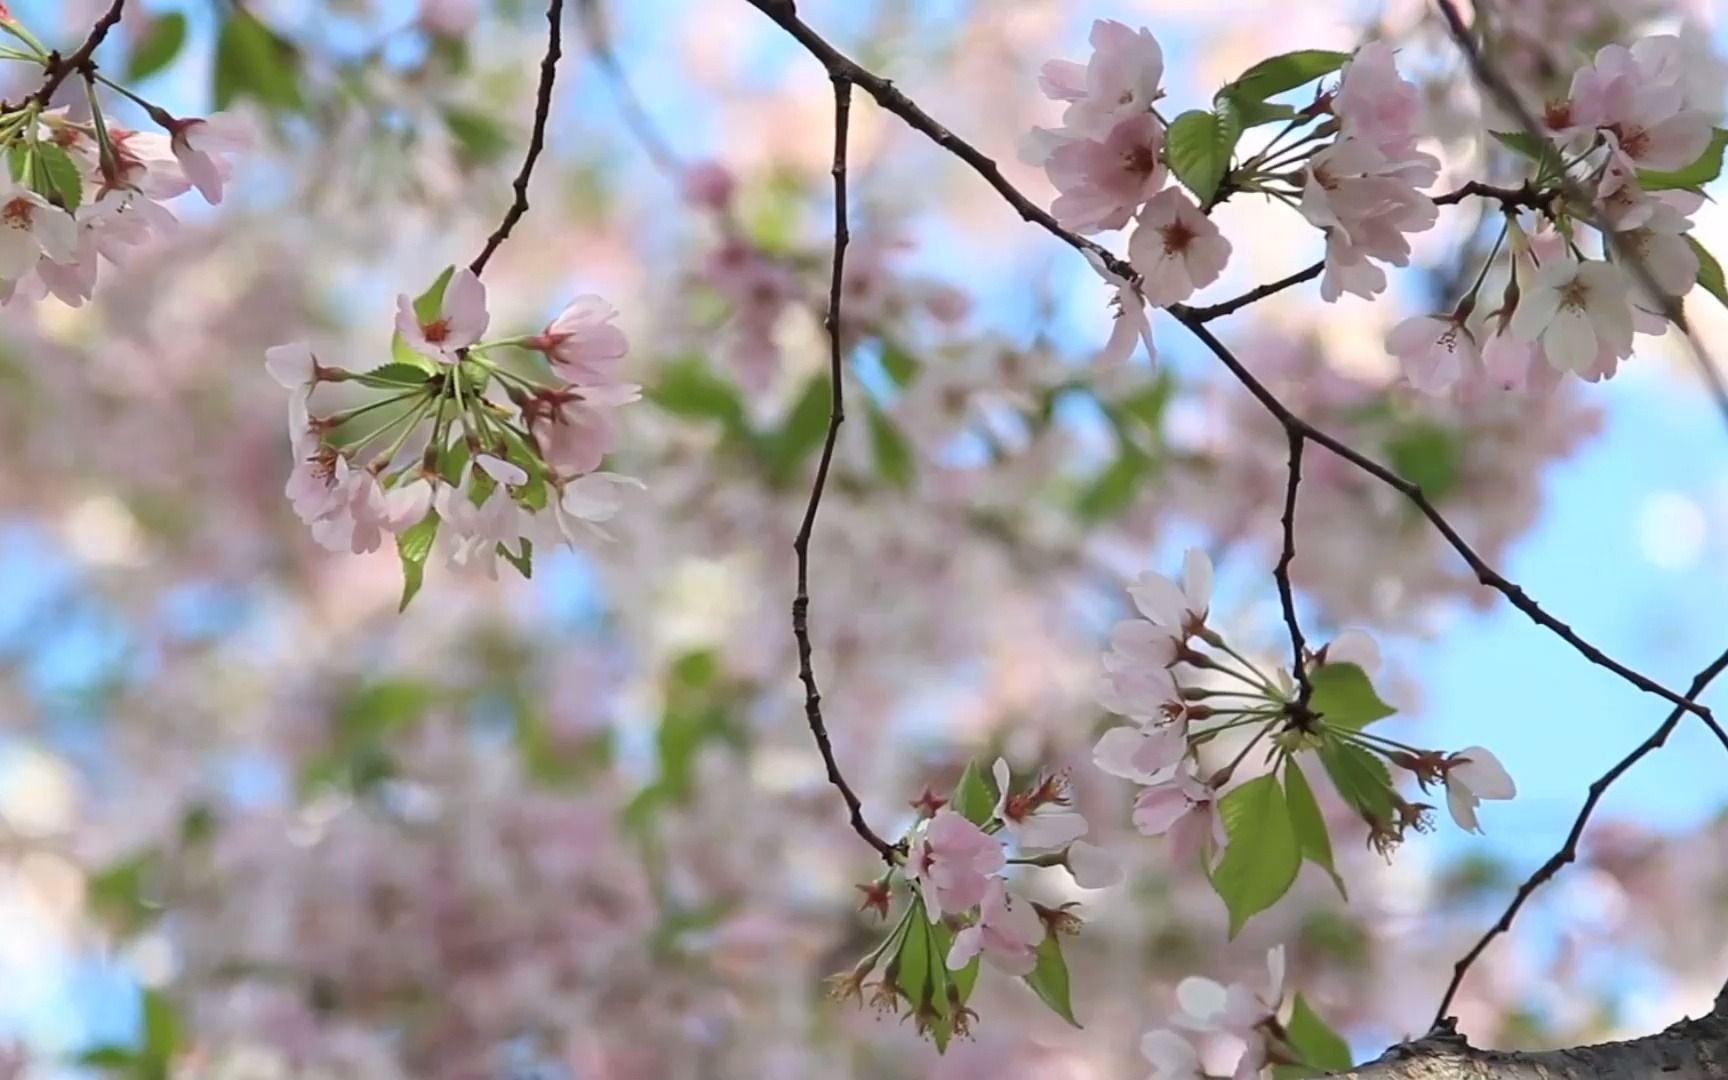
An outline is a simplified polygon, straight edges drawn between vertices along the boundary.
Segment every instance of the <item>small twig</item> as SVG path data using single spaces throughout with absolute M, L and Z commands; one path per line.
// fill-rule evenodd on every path
M 843 359 L 841 316 L 845 252 L 850 239 L 847 206 L 847 162 L 851 85 L 843 75 L 832 75 L 835 110 L 832 175 L 835 201 L 832 268 L 828 308 L 825 320 L 829 349 L 830 407 L 827 430 L 814 480 L 795 543 L 797 590 L 792 606 L 792 624 L 798 652 L 799 674 L 805 690 L 806 719 L 825 763 L 828 780 L 837 788 L 848 809 L 851 828 L 891 866 L 895 864 L 895 848 L 880 837 L 865 821 L 860 800 L 839 768 L 821 709 L 821 699 L 812 664 L 812 645 L 808 626 L 809 594 L 809 546 L 844 418 Z
M 541 62 L 535 108 L 529 144 L 521 167 L 513 182 L 514 197 L 502 220 L 468 268 L 477 276 L 481 275 L 492 256 L 529 209 L 528 188 L 535 165 L 544 148 L 546 127 L 550 113 L 558 63 L 561 57 L 563 0 L 549 0 L 547 11 L 548 32 L 547 49 Z
M 113 0 L 109 8 L 97 21 L 82 44 L 71 54 L 63 58 L 56 53 L 50 55 L 44 82 L 32 98 L 40 108 L 47 109 L 52 98 L 67 77 L 78 71 L 89 72 L 94 70 L 93 54 L 110 32 L 122 20 L 125 0 Z
M 1687 710 L 1676 707 L 1646 739 L 1588 786 L 1588 794 L 1561 848 L 1545 862 L 1521 885 L 1500 917 L 1475 945 L 1456 963 L 1453 975 L 1438 1007 L 1434 1022 L 1437 1028 L 1447 1020 L 1447 1014 L 1467 972 L 1496 936 L 1508 931 L 1520 910 L 1536 890 L 1576 858 L 1578 844 L 1589 820 L 1605 792 L 1637 762 L 1664 744 Z M 1688 691 L 1688 697 L 1698 697 L 1716 676 L 1728 668 L 1728 652 L 1724 652 L 1695 677 Z
M 1306 670 L 1306 642 L 1297 617 L 1289 571 L 1295 556 L 1295 516 L 1305 440 L 1304 433 L 1294 428 L 1286 428 L 1289 448 L 1288 477 L 1282 520 L 1283 548 L 1274 572 L 1284 617 L 1291 638 L 1293 675 L 1298 687 L 1298 696 L 1295 705 L 1299 713 L 1305 712 L 1312 697 L 1313 689 Z

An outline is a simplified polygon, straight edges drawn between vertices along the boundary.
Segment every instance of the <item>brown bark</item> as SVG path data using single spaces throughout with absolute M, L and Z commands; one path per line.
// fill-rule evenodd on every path
M 1724 992 L 1709 1015 L 1699 1019 L 1683 1019 L 1660 1032 L 1629 1041 L 1532 1053 L 1482 1050 L 1470 1047 L 1462 1036 L 1440 1029 L 1418 1040 L 1394 1046 L 1377 1060 L 1336 1076 L 1343 1080 L 1728 1080 L 1728 993 Z

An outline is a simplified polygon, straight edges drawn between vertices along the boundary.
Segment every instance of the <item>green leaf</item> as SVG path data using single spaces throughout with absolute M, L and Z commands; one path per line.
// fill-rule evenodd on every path
M 91 875 L 86 886 L 86 905 L 99 919 L 125 937 L 144 927 L 161 915 L 161 906 L 147 896 L 150 879 L 157 871 L 158 857 L 156 851 L 146 850 L 112 863 Z
M 80 1052 L 74 1059 L 77 1065 L 107 1070 L 136 1068 L 137 1056 L 130 1048 L 109 1044 L 105 1044 Z
M 293 48 L 245 9 L 235 7 L 222 24 L 216 41 L 213 93 L 217 109 L 227 108 L 238 97 L 251 97 L 272 108 L 299 111 L 305 106 L 298 86 L 297 61 Z
M 483 112 L 455 106 L 447 106 L 441 111 L 446 129 L 455 142 L 463 159 L 471 165 L 485 165 L 499 160 L 510 147 L 510 137 L 501 124 Z
M 1393 789 L 1390 775 L 1381 761 L 1370 752 L 1336 738 L 1326 738 L 1317 750 L 1321 762 L 1339 795 L 1362 816 L 1372 822 L 1390 822 L 1394 815 Z
M 1396 710 L 1380 699 L 1366 673 L 1357 665 L 1350 663 L 1329 663 L 1313 669 L 1308 676 L 1314 692 L 1309 705 L 1329 727 L 1359 730 L 1378 720 L 1394 714 Z
M 1302 1077 L 1321 1076 L 1349 1069 L 1353 1062 L 1348 1044 L 1317 1015 L 1301 993 L 1296 993 L 1291 1018 L 1285 1026 L 1285 1042 L 1302 1056 L 1303 1066 L 1280 1066 L 1274 1069 L 1274 1080 L 1295 1080 Z
M 884 370 L 897 386 L 904 387 L 910 384 L 921 366 L 919 361 L 910 353 L 893 342 L 884 342 L 881 351 L 880 362 Z
M 368 386 L 381 387 L 409 388 L 421 386 L 426 383 L 433 373 L 426 368 L 416 364 L 402 363 L 393 361 L 360 374 L 356 380 Z
M 1539 179 L 1557 178 L 1562 175 L 1564 162 L 1555 146 L 1547 139 L 1532 136 L 1524 132 L 1509 132 L 1489 131 L 1490 135 L 1504 146 L 1537 163 Z
M 1404 479 L 1419 486 L 1430 499 L 1439 500 L 1456 490 L 1463 477 L 1463 440 L 1456 430 L 1425 422 L 1417 422 L 1403 429 L 1388 441 L 1386 449 L 1392 468 Z
M 1045 938 L 1036 951 L 1036 965 L 1032 973 L 1023 978 L 1043 1002 L 1058 1015 L 1076 1028 L 1083 1027 L 1074 1016 L 1071 998 L 1070 977 L 1062 952 L 1060 938 L 1055 932 L 1047 930 Z
M 432 511 L 421 521 L 398 534 L 397 545 L 404 581 L 403 589 L 398 612 L 405 610 L 423 584 L 425 564 L 430 553 L 440 524 L 440 518 L 436 511 Z
M 1082 520 L 1091 523 L 1112 519 L 1128 509 L 1142 488 L 1143 482 L 1152 470 L 1149 456 L 1130 444 L 1122 443 L 1116 460 L 1083 489 L 1076 505 L 1076 511 Z
M 1294 757 L 1287 761 L 1284 778 L 1287 808 L 1297 844 L 1303 858 L 1323 868 L 1329 874 L 1343 899 L 1349 899 L 1344 883 L 1336 869 L 1328 829 L 1320 808 L 1310 786 Z
M 645 396 L 665 411 L 687 419 L 719 420 L 730 433 L 749 436 L 750 429 L 744 404 L 735 386 L 730 382 L 717 376 L 698 358 L 692 357 L 673 362 L 666 367 L 656 385 L 646 391 Z
M 993 816 L 997 800 L 974 762 L 968 762 L 949 803 L 955 810 L 974 824 L 982 826 Z
M 1295 51 L 1271 57 L 1254 65 L 1220 92 L 1220 96 L 1229 95 L 1244 101 L 1258 102 L 1313 81 L 1340 69 L 1349 58 L 1349 53 L 1327 50 L 1312 50 Z
M 1230 167 L 1231 156 L 1242 129 L 1242 117 L 1236 110 L 1227 108 L 1220 113 L 1192 110 L 1179 115 L 1170 125 L 1166 135 L 1165 158 L 1170 168 L 1203 206 L 1209 204 Z
M 1271 906 L 1291 888 L 1303 859 L 1282 789 L 1275 775 L 1267 774 L 1249 781 L 1225 795 L 1219 805 L 1228 840 L 1223 856 L 1213 873 L 1211 882 L 1229 910 L 1229 936 L 1234 939 L 1249 918 Z
M 152 19 L 131 49 L 125 72 L 125 81 L 129 83 L 142 80 L 164 69 L 176 59 L 185 43 L 187 32 L 187 22 L 183 13 L 176 11 L 167 13 Z
M 897 955 L 896 984 L 906 996 L 915 1011 L 927 997 L 933 960 L 929 932 L 929 921 L 921 898 L 914 902 L 914 906 L 908 917 L 910 921 Z M 935 963 L 941 963 L 941 958 L 935 958 Z
M 1270 123 L 1290 120 L 1296 117 L 1297 111 L 1294 107 L 1288 104 L 1249 100 L 1237 97 L 1221 95 L 1215 102 L 1216 109 L 1231 108 L 1235 110 L 1244 128 L 1250 128 Z
M 931 953 L 940 969 L 941 993 L 936 1018 L 930 1022 L 930 1035 L 940 1054 L 944 1053 L 954 1031 L 955 1012 L 968 1001 L 979 972 L 981 956 L 975 956 L 960 970 L 949 970 L 946 965 L 946 958 L 952 946 L 954 935 L 944 922 L 928 925 Z
M 34 186 L 39 193 L 57 202 L 69 212 L 74 211 L 81 205 L 83 194 L 82 179 L 78 168 L 65 149 L 54 143 L 42 142 L 37 145 L 34 161 Z
M 1728 130 L 1716 128 L 1704 153 L 1696 160 L 1680 169 L 1671 171 L 1637 170 L 1638 185 L 1648 192 L 1676 189 L 1696 189 L 1718 178 L 1722 171 L 1724 151 L 1728 146 Z
M 824 442 L 831 409 L 829 379 L 824 375 L 818 375 L 809 381 L 779 427 L 764 442 L 771 479 L 782 483 L 792 476 L 808 455 Z
M 142 999 L 142 1045 L 140 1055 L 148 1075 L 167 1078 L 168 1066 L 181 1043 L 182 1027 L 178 1012 L 173 1002 L 160 990 L 145 990 Z
M 524 536 L 521 540 L 521 553 L 512 552 L 502 543 L 496 544 L 496 551 L 512 565 L 524 579 L 532 579 L 533 549 L 532 541 Z
M 1724 305 L 1728 305 L 1728 285 L 1725 285 L 1723 268 L 1710 252 L 1694 237 L 1689 233 L 1684 236 L 1698 258 L 1699 264 L 1697 283 Z
M 911 446 L 897 426 L 872 402 L 867 409 L 867 420 L 875 465 L 878 473 L 887 483 L 902 490 L 910 490 L 915 477 L 915 458 Z

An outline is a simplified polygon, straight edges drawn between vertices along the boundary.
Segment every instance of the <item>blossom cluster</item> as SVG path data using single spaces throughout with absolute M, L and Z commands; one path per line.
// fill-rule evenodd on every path
M 1030 979 L 1041 966 L 1062 966 L 1059 935 L 1077 933 L 1082 923 L 1069 904 L 1050 907 L 1026 897 L 1009 873 L 1013 867 L 1063 867 L 1081 889 L 1102 889 L 1119 882 L 1123 873 L 1108 851 L 1083 839 L 1090 829 L 1084 816 L 1073 808 L 1064 775 L 1045 773 L 1016 792 L 1008 762 L 998 758 L 991 770 L 998 793 L 992 805 L 982 779 L 969 767 L 951 801 L 927 791 L 915 804 L 921 820 L 895 850 L 895 865 L 878 881 L 858 887 L 864 894 L 863 908 L 887 915 L 898 870 L 916 894 L 894 931 L 853 969 L 830 980 L 836 996 L 864 1000 L 867 978 L 880 967 L 881 975 L 869 990 L 873 1004 L 885 1011 L 904 1010 L 943 1048 L 951 1035 L 968 1033 L 972 1014 L 965 1005 L 981 958 L 1006 975 Z M 939 964 L 955 974 L 902 978 L 910 950 L 927 969 Z M 1062 997 L 1045 1001 L 1060 1012 L 1069 1012 L 1064 975 Z
M 221 113 L 203 117 L 178 117 L 92 72 L 83 76 L 89 87 L 88 109 L 53 108 L 37 94 L 0 112 L 0 147 L 11 169 L 0 185 L 0 305 L 21 297 L 34 300 L 51 295 L 70 306 L 79 307 L 93 296 L 102 262 L 123 266 L 133 249 L 174 226 L 176 219 L 163 203 L 195 188 L 210 205 L 220 204 L 232 169 L 231 157 L 248 149 L 253 141 L 249 124 L 238 115 Z M 0 57 L 39 63 L 48 71 L 61 62 L 0 4 L 0 30 L 24 48 L 4 45 Z M 105 83 L 140 106 L 162 131 L 135 131 L 106 119 L 95 82 Z
M 1693 289 L 1709 257 L 1690 235 L 1693 215 L 1704 203 L 1699 185 L 1715 178 L 1721 167 L 1720 95 L 1701 90 L 1696 56 L 1671 34 L 1604 46 L 1574 73 L 1568 95 L 1548 102 L 1541 116 L 1543 140 L 1519 132 L 1499 138 L 1534 161 L 1528 208 L 1541 214 L 1528 229 L 1516 208 L 1508 204 L 1502 239 L 1508 249 L 1501 304 L 1473 318 L 1490 265 L 1452 312 L 1408 318 L 1393 329 L 1386 342 L 1414 386 L 1428 393 L 1447 393 L 1478 371 L 1510 390 L 1547 390 L 1568 372 L 1592 382 L 1612 376 L 1633 351 L 1635 333 L 1661 334 L 1678 315 L 1678 299 Z M 1596 231 L 1598 255 L 1587 254 L 1581 226 Z
M 359 554 L 379 549 L 386 534 L 395 534 L 407 577 L 404 604 L 412 597 L 435 539 L 452 569 L 495 578 L 500 557 L 528 574 L 534 546 L 576 545 L 619 511 L 619 486 L 635 482 L 600 468 L 617 441 L 616 409 L 639 398 L 639 387 L 617 379 L 628 345 L 612 307 L 597 296 L 579 296 L 537 334 L 483 341 L 490 322 L 484 283 L 467 268 L 446 271 L 421 298 L 399 297 L 393 362 L 364 371 L 325 363 L 303 342 L 270 348 L 265 366 L 290 395 L 289 426 L 294 463 L 285 494 L 323 547 Z M 351 386 L 373 392 L 335 411 L 313 412 L 313 392 Z
M 1188 550 L 1181 581 L 1146 572 L 1127 590 L 1138 614 L 1115 625 L 1103 663 L 1102 706 L 1135 722 L 1107 730 L 1094 747 L 1094 761 L 1101 770 L 1141 785 L 1134 804 L 1133 823 L 1146 836 L 1170 836 L 1174 857 L 1189 863 L 1203 857 L 1209 866 L 1229 843 L 1220 809 L 1226 789 L 1250 754 L 1267 740 L 1266 759 L 1296 770 L 1295 755 L 1311 749 L 1342 794 L 1368 823 L 1370 843 L 1389 853 L 1409 827 L 1427 828 L 1427 807 L 1407 802 L 1391 788 L 1384 766 L 1370 766 L 1380 780 L 1363 782 L 1360 755 L 1381 759 L 1413 773 L 1425 789 L 1431 782 L 1445 785 L 1452 818 L 1465 830 L 1480 831 L 1475 810 L 1481 799 L 1509 799 L 1516 787 L 1492 753 L 1477 745 L 1452 754 L 1420 750 L 1365 729 L 1394 710 L 1375 695 L 1370 679 L 1380 663 L 1376 644 L 1362 631 L 1347 631 L 1305 659 L 1307 686 L 1300 686 L 1282 666 L 1268 672 L 1230 644 L 1207 620 L 1214 571 L 1204 551 Z M 1219 739 L 1241 744 L 1224 766 L 1203 772 L 1201 750 Z M 1361 782 L 1373 790 L 1354 790 Z

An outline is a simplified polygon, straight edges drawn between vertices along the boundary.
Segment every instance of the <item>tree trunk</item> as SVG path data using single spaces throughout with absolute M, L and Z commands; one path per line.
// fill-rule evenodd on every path
M 1518 1053 L 1475 1049 L 1454 1032 L 1440 1028 L 1419 1040 L 1394 1046 L 1375 1061 L 1337 1075 L 1342 1080 L 1728 1080 L 1728 993 L 1726 989 L 1710 1014 L 1698 1020 L 1684 1019 L 1657 1033 L 1630 1041 L 1533 1053 Z

